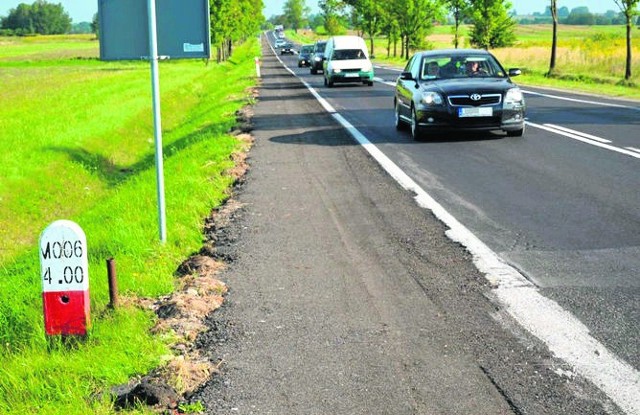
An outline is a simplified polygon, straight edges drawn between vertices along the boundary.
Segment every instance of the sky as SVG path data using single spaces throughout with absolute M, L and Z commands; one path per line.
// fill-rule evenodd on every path
M 74 23 L 85 21 L 91 21 L 98 8 L 98 0 L 48 0 L 48 3 L 61 4 L 70 16 Z M 609 10 L 619 10 L 614 1 L 615 0 L 557 0 L 558 7 L 566 7 L 570 10 L 575 7 L 584 6 L 588 7 L 592 13 L 603 13 Z M 550 3 L 550 1 L 540 0 L 511 0 L 515 10 L 520 14 L 529 14 L 535 12 L 543 12 Z M 285 0 L 263 0 L 265 5 L 264 14 L 267 19 L 273 15 L 282 14 L 282 8 Z M 21 3 L 33 4 L 35 0 L 0 0 L 0 16 L 7 16 L 10 9 L 14 9 Z M 312 13 L 317 13 L 319 10 L 317 6 L 317 0 L 306 0 L 306 5 L 311 8 Z

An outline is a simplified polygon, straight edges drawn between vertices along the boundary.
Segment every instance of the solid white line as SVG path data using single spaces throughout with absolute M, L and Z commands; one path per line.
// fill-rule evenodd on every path
M 631 151 L 635 151 L 634 152 L 640 153 L 640 149 L 639 148 L 631 147 L 627 147 L 625 148 Z
M 616 108 L 622 108 L 627 109 L 636 110 L 640 111 L 640 107 L 624 105 L 620 104 L 609 103 L 594 101 L 584 99 L 580 99 L 564 97 L 536 92 L 525 90 L 523 90 L 524 93 L 555 99 L 573 102 L 582 103 L 600 106 L 604 106 Z
M 531 122 L 527 122 L 527 124 L 533 127 L 541 129 L 548 131 L 586 143 L 594 146 L 603 148 L 612 151 L 631 156 L 632 157 L 640 159 L 640 154 L 632 151 L 596 141 L 575 134 L 567 133 L 563 131 L 552 128 L 545 125 L 536 124 Z
M 585 133 L 584 133 L 557 125 L 545 123 L 544 125 L 549 127 L 563 131 L 569 133 L 574 134 L 603 143 L 611 143 L 612 141 Z
M 394 86 L 395 88 L 396 83 L 394 82 L 386 81 L 382 78 L 376 77 L 374 77 L 374 81 L 391 86 Z
M 474 263 L 479 270 L 495 288 L 494 292 L 498 300 L 519 323 L 548 346 L 550 351 L 573 367 L 577 373 L 585 377 L 598 387 L 625 412 L 636 415 L 640 413 L 640 373 L 627 363 L 620 360 L 603 345 L 591 336 L 588 329 L 576 318 L 553 301 L 543 296 L 536 287 L 514 268 L 504 262 L 486 245 L 447 211 L 338 112 L 308 84 L 303 81 L 305 85 L 320 102 L 323 107 L 335 118 L 404 189 L 415 193 L 415 199 L 418 205 L 429 210 L 450 229 L 446 233 L 449 238 L 463 245 L 472 254 Z

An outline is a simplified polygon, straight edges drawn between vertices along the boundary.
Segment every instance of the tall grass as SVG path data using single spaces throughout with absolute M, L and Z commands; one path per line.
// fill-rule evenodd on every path
M 147 311 L 128 305 L 115 312 L 107 310 L 108 290 L 105 260 L 113 256 L 117 262 L 119 289 L 122 296 L 156 296 L 173 291 L 175 271 L 181 261 L 202 246 L 202 223 L 212 208 L 224 202 L 233 179 L 225 172 L 233 166 L 230 155 L 243 145 L 226 132 L 235 124 L 235 111 L 251 100 L 247 89 L 255 84 L 253 58 L 260 51 L 254 39 L 236 50 L 232 60 L 219 66 L 199 61 L 162 62 L 160 66 L 168 243 L 160 244 L 158 234 L 149 65 L 143 62 L 101 62 L 96 59 L 99 49 L 94 39 L 75 37 L 0 38 L 0 242 L 0 383 L 0 414 L 79 414 L 112 412 L 110 400 L 97 398 L 104 389 L 157 366 L 168 351 L 169 340 L 148 334 L 155 318 Z M 87 234 L 89 261 L 92 325 L 87 341 L 72 348 L 52 345 L 44 336 L 37 242 L 40 232 L 53 220 L 65 218 L 77 222 Z

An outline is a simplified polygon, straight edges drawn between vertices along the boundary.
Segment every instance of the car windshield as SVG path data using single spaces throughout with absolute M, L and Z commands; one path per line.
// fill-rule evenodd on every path
M 489 55 L 461 55 L 449 56 L 444 55 L 440 56 L 425 56 L 422 60 L 420 70 L 420 80 L 430 80 L 460 78 L 493 77 L 506 77 L 505 72 L 493 57 Z
M 313 46 L 303 46 L 301 49 L 300 53 L 303 54 L 308 54 L 312 52 L 313 50 Z
M 334 50 L 332 58 L 334 60 L 346 60 L 365 59 L 365 54 L 362 50 L 358 49 L 341 49 L 339 50 Z

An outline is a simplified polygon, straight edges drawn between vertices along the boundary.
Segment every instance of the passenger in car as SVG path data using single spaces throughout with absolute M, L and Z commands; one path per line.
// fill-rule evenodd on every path
M 423 78 L 428 79 L 434 79 L 438 77 L 439 75 L 440 68 L 437 62 L 435 61 L 430 61 L 425 65 L 425 69 L 423 73 Z

